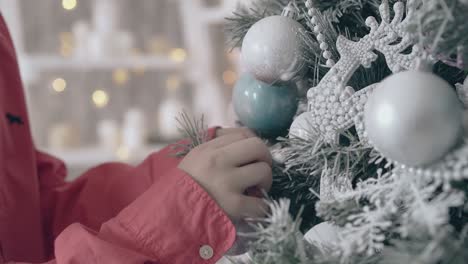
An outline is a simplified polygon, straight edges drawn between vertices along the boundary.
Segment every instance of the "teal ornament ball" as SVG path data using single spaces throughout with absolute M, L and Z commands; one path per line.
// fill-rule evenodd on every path
M 243 74 L 236 84 L 233 93 L 233 106 L 239 120 L 242 124 L 255 131 L 265 137 L 273 137 L 285 135 L 292 122 L 297 110 L 298 102 L 298 97 L 297 88 L 292 84 L 269 84 L 257 80 L 248 74 Z

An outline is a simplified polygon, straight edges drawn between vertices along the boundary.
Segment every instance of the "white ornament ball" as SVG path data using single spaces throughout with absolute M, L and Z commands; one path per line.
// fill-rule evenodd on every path
M 305 69 L 304 56 L 305 46 L 302 35 L 305 30 L 300 23 L 288 17 L 282 16 L 270 16 L 259 21 L 252 26 L 247 33 L 243 41 L 241 59 L 242 67 L 260 81 L 271 84 L 277 81 L 287 81 L 298 78 L 301 76 Z
M 320 248 L 321 247 L 327 248 L 329 246 L 338 244 L 340 240 L 338 232 L 338 227 L 334 225 L 329 222 L 324 222 L 317 225 L 312 228 L 304 235 L 304 239 L 308 242 Z
M 312 126 L 312 118 L 313 118 L 310 113 L 306 112 L 304 112 L 295 118 L 290 128 L 289 133 L 289 137 L 292 138 L 298 138 L 304 140 L 310 140 L 317 137 L 316 133 L 314 133 L 314 129 Z
M 458 141 L 462 133 L 462 107 L 453 88 L 441 78 L 431 73 L 415 71 L 408 71 L 392 75 L 380 83 L 369 99 L 365 107 L 364 119 L 367 134 L 370 141 L 376 149 L 380 151 L 383 155 L 392 160 L 408 166 L 418 166 L 430 164 L 442 158 Z

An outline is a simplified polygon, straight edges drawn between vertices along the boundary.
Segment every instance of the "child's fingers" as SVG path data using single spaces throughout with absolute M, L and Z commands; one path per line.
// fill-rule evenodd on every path
M 202 145 L 205 148 L 217 149 L 228 145 L 235 142 L 249 138 L 250 136 L 249 134 L 240 132 L 238 133 L 226 134 L 226 135 L 216 138 Z
M 268 163 L 264 162 L 255 162 L 257 163 L 252 163 L 245 166 L 238 168 L 233 180 L 234 184 L 238 189 L 238 190 L 243 192 L 250 187 L 258 187 L 267 191 L 269 191 L 271 187 L 272 183 L 272 172 L 271 167 Z
M 272 158 L 269 150 L 267 146 L 263 143 L 261 139 L 255 137 L 251 137 L 246 139 L 237 141 L 222 148 L 222 160 L 232 165 L 237 166 L 242 166 L 250 163 L 263 161 L 271 165 L 272 163 Z
M 247 196 L 242 196 L 240 199 L 241 207 L 239 216 L 242 218 L 261 218 L 266 216 L 268 212 L 268 206 L 264 200 L 259 198 Z
M 250 187 L 246 189 L 244 193 L 245 195 L 253 197 L 262 198 L 264 197 L 264 194 L 262 190 L 257 187 Z
M 245 127 L 241 127 L 239 128 L 223 128 L 217 129 L 216 133 L 217 137 L 225 136 L 226 135 L 236 133 L 244 133 L 250 137 L 254 137 L 256 136 L 254 132 L 251 130 Z

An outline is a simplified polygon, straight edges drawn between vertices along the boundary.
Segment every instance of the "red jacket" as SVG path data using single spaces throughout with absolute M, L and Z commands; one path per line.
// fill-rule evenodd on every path
M 62 162 L 35 149 L 31 136 L 20 77 L 13 45 L 4 22 L 0 17 L 0 263 L 18 262 L 72 264 L 146 264 L 150 263 L 173 264 L 183 264 L 214 263 L 232 246 L 235 239 L 235 227 L 212 198 L 185 173 L 177 168 L 179 161 L 170 154 L 171 149 L 167 148 L 149 157 L 140 165 L 136 167 L 116 163 L 102 165 L 89 171 L 72 183 L 65 182 L 66 170 Z

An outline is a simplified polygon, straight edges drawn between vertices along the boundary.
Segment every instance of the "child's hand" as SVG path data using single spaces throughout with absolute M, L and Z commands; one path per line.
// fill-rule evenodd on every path
M 216 137 L 219 137 L 224 136 L 230 134 L 240 133 L 244 133 L 247 137 L 255 137 L 256 135 L 253 131 L 245 127 L 238 127 L 234 128 L 220 128 L 216 130 Z
M 267 207 L 263 200 L 259 198 L 244 195 L 245 191 L 251 187 L 257 187 L 268 191 L 272 183 L 272 174 L 271 169 L 272 159 L 269 150 L 265 144 L 251 132 L 245 129 L 237 129 L 221 135 L 215 139 L 199 146 L 192 150 L 182 161 L 178 167 L 191 175 L 212 197 L 233 221 L 237 221 L 246 217 L 261 217 L 265 215 Z

